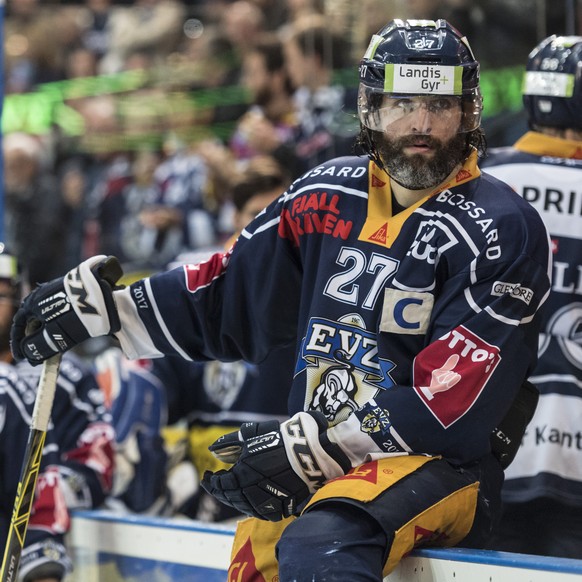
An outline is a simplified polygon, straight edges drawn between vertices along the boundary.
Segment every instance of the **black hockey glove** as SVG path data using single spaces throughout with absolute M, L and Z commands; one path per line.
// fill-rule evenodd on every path
M 96 256 L 85 261 L 62 277 L 40 285 L 24 299 L 14 318 L 11 333 L 11 347 L 14 357 L 18 360 L 26 358 L 33 366 L 60 352 L 64 352 L 81 343 L 86 339 L 114 333 L 120 329 L 120 322 L 113 298 L 113 288 L 123 272 L 116 257 Z
M 208 448 L 221 461 L 234 464 L 232 468 L 214 473 L 207 471 L 200 485 L 209 493 L 225 504 L 245 514 L 270 521 L 277 521 L 298 513 L 304 501 L 328 480 L 345 474 L 351 467 L 349 459 L 339 447 L 327 438 L 328 422 L 320 412 L 302 412 L 281 424 L 275 420 L 258 423 L 244 423 L 239 431 L 223 435 Z

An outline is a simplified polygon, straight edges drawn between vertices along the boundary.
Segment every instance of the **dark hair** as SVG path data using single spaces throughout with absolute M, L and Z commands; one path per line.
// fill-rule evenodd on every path
M 231 195 L 232 202 L 237 210 L 241 211 L 249 200 L 254 196 L 269 192 L 277 188 L 283 193 L 289 184 L 290 180 L 279 164 L 272 158 L 268 156 L 257 156 L 251 160 L 249 164 L 240 174 L 233 184 Z
M 266 68 L 269 72 L 275 72 L 283 69 L 285 65 L 285 61 L 282 43 L 276 35 L 268 33 L 265 33 L 259 37 L 258 41 L 253 46 L 250 50 L 250 52 L 257 52 L 261 54 L 265 60 Z
M 349 47 L 343 38 L 329 30 L 326 26 L 316 23 L 316 24 L 300 26 L 295 29 L 290 35 L 289 39 L 296 42 L 301 51 L 304 56 L 317 56 L 320 60 L 322 64 L 327 65 L 333 69 L 343 68 L 349 63 L 348 56 Z
M 272 73 L 285 72 L 285 86 L 290 95 L 293 90 L 293 86 L 286 72 L 286 65 L 282 41 L 274 34 L 270 33 L 264 33 L 250 50 L 251 53 L 255 52 L 262 56 L 264 60 L 267 72 Z

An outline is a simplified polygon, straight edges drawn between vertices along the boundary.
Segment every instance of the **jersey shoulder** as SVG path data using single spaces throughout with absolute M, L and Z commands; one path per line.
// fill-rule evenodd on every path
M 538 157 L 530 153 L 519 150 L 511 146 L 507 146 L 503 147 L 493 148 L 488 151 L 487 156 L 479 163 L 481 169 L 487 171 L 487 167 L 510 164 L 534 162 Z
M 367 175 L 370 160 L 368 156 L 363 155 L 359 156 L 346 156 L 333 158 L 320 165 L 314 167 L 307 171 L 292 184 L 290 191 L 294 191 L 301 187 L 312 184 L 319 184 L 323 185 L 334 184 L 340 184 L 344 182 L 350 183 L 355 180 L 361 179 Z

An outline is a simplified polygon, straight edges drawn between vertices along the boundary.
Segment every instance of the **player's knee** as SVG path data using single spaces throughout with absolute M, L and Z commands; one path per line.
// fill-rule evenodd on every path
M 379 525 L 362 511 L 347 504 L 335 504 L 321 509 L 317 508 L 304 514 L 285 529 L 277 546 L 280 582 L 292 582 L 302 580 L 310 580 L 321 582 L 345 581 L 364 582 L 380 580 L 386 549 L 386 537 Z

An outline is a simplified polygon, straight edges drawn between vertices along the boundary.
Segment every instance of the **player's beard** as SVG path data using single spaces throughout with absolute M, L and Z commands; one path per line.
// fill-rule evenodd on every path
M 445 180 L 457 165 L 463 161 L 467 154 L 467 139 L 465 134 L 458 133 L 446 143 L 428 135 L 422 137 L 422 141 L 433 149 L 434 155 L 430 158 L 422 154 L 415 154 L 409 155 L 404 152 L 404 148 L 415 144 L 418 140 L 418 136 L 411 135 L 391 140 L 386 134 L 381 134 L 381 139 L 375 141 L 376 148 L 384 168 L 393 180 L 404 187 L 411 190 L 421 190 L 436 186 Z

